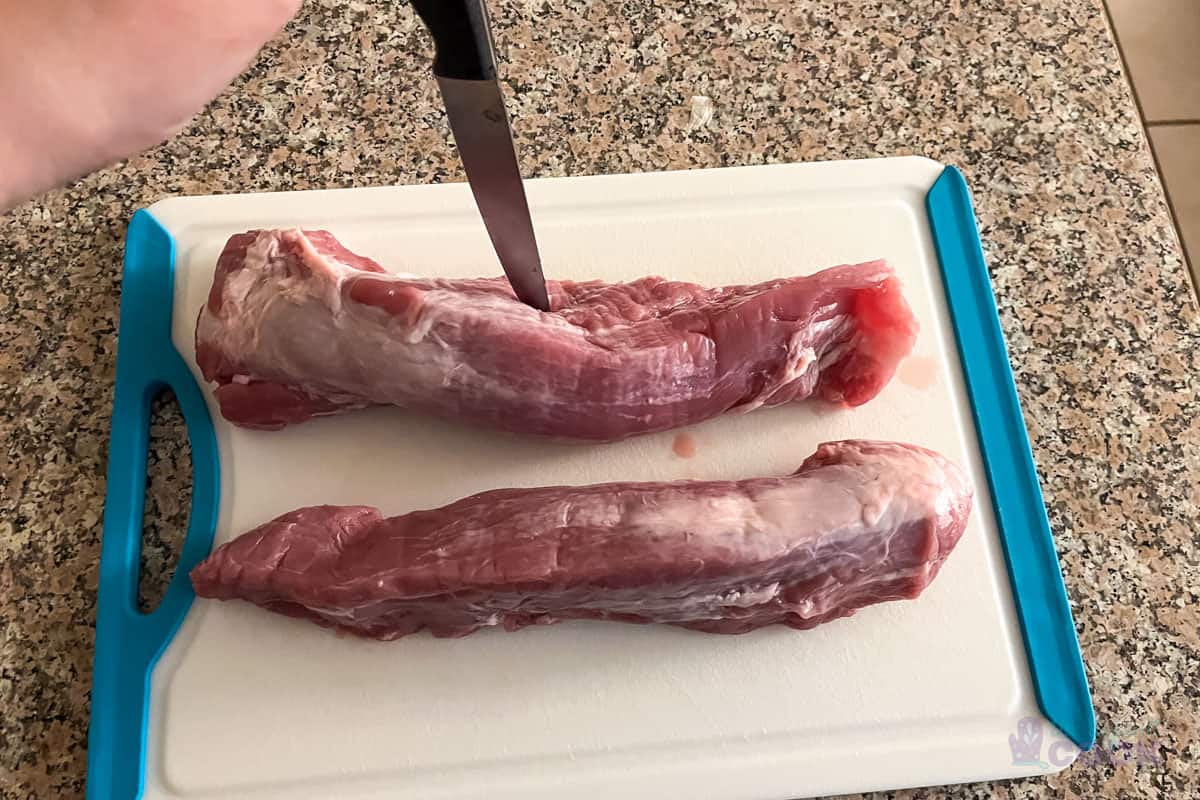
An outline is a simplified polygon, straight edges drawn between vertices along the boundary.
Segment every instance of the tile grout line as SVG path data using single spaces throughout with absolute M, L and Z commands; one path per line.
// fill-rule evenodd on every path
M 1119 59 L 1143 132 L 1171 219 L 1184 260 L 1184 266 L 1188 281 L 1192 288 L 1194 299 L 1200 302 L 1200 279 L 1196 276 L 1200 269 L 1200 264 L 1193 272 L 1191 258 L 1183 239 L 1183 233 L 1179 217 L 1166 185 L 1161 163 L 1149 133 L 1151 123 L 1147 122 L 1142 102 L 1133 78 L 1131 70 L 1121 42 L 1121 37 L 1112 15 L 1107 0 L 1101 0 L 1100 4 L 1117 50 Z M 1177 121 L 1166 121 L 1163 126 L 1175 125 Z
M 1167 120 L 1155 120 L 1157 121 L 1143 120 L 1146 127 L 1180 127 L 1192 125 L 1200 125 L 1200 119 L 1171 119 Z

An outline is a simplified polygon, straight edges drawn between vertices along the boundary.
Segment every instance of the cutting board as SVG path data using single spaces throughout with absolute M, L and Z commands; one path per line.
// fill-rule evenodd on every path
M 1094 737 L 1090 698 L 964 181 L 958 171 L 919 157 L 881 160 L 529 181 L 527 186 L 547 274 L 556 278 L 628 280 L 649 274 L 712 285 L 747 283 L 883 257 L 893 262 L 922 328 L 913 355 L 875 401 L 850 411 L 799 404 L 721 418 L 687 429 L 695 455 L 679 456 L 675 431 L 599 447 L 545 442 L 470 428 L 393 409 L 375 409 L 268 433 L 240 430 L 223 421 L 194 364 L 193 327 L 226 238 L 250 228 L 291 226 L 329 229 L 347 246 L 397 272 L 458 277 L 501 274 L 465 184 L 167 199 L 134 216 L 128 234 L 101 573 L 88 785 L 88 798 L 611 798 L 783 798 L 1030 775 L 1062 768 Z M 945 452 L 972 476 L 978 502 L 963 539 L 933 585 L 917 600 L 876 606 L 805 633 L 779 627 L 728 638 L 666 627 L 584 622 L 443 641 L 420 635 L 389 643 L 358 640 L 243 604 L 194 600 L 185 572 L 215 546 L 293 507 L 322 503 L 378 505 L 387 515 L 434 507 L 486 489 L 620 480 L 731 479 L 789 473 L 824 440 L 877 437 L 911 442 Z M 191 519 L 178 571 L 156 611 L 142 616 L 135 607 L 150 400 L 164 385 L 174 389 L 187 419 L 195 469 Z

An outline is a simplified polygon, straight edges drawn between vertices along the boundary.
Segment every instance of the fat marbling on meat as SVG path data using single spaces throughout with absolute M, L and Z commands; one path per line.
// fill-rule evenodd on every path
M 713 633 L 741 633 L 777 623 L 804 630 L 879 602 L 916 597 L 930 584 L 962 535 L 972 507 L 972 491 L 963 473 L 942 455 L 916 446 L 889 442 L 845 441 L 824 444 L 791 476 L 736 481 L 628 483 L 488 491 L 436 509 L 387 518 L 367 506 L 314 506 L 287 513 L 225 544 L 190 573 L 200 597 L 240 600 L 366 637 L 391 640 L 426 629 L 438 637 L 462 636 L 491 625 L 509 629 L 570 619 L 599 619 L 641 623 L 665 623 Z
M 785 278 L 749 286 L 714 288 L 650 277 L 627 283 L 550 281 L 551 312 L 545 314 L 519 302 L 503 278 L 455 280 L 393 276 L 371 260 L 351 253 L 326 231 L 256 230 L 231 237 L 220 256 L 209 297 L 198 318 L 196 356 L 205 380 L 213 381 L 223 417 L 247 428 L 276 429 L 318 416 L 385 404 L 516 433 L 595 441 L 610 441 L 699 422 L 733 410 L 747 411 L 817 396 L 831 402 L 857 406 L 877 395 L 912 348 L 918 326 L 891 268 L 882 261 L 835 267 L 804 277 Z

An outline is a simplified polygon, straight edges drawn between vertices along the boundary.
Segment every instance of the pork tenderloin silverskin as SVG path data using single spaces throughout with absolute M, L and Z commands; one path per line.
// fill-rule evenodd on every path
M 713 633 L 742 633 L 776 623 L 804 630 L 879 602 L 916 597 L 930 584 L 964 532 L 972 505 L 972 490 L 963 472 L 941 455 L 916 446 L 890 442 L 844 441 L 823 444 L 792 476 L 735 481 L 689 481 L 491 490 L 439 508 L 384 519 L 377 509 L 364 506 L 314 506 L 287 513 L 221 546 L 190 573 L 196 591 L 201 597 L 251 602 L 264 608 L 363 636 L 387 640 L 426 630 L 439 637 L 462 636 L 491 625 L 509 629 L 579 618 L 670 624 Z
M 872 399 L 891 379 L 899 362 L 911 351 L 918 326 L 891 268 L 883 261 L 836 267 L 811 275 L 716 289 L 650 277 L 627 283 L 550 281 L 551 312 L 544 313 L 518 302 L 504 278 L 455 280 L 392 276 L 372 260 L 353 254 L 325 231 L 261 230 L 232 236 L 220 257 L 209 297 L 197 320 L 196 357 L 205 379 L 214 382 L 222 416 L 246 428 L 277 429 L 315 417 L 383 404 L 511 432 L 583 441 L 611 441 L 696 423 L 733 410 L 746 411 L 816 397 L 855 406 Z

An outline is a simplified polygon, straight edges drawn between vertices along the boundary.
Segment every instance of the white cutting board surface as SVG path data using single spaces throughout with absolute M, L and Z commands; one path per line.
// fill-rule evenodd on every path
M 444 423 L 392 409 L 376 409 L 269 433 L 239 430 L 224 422 L 206 389 L 218 434 L 222 485 L 217 544 L 295 507 L 320 503 L 373 504 L 389 515 L 433 507 L 488 488 L 623 480 L 732 479 L 792 472 L 820 441 L 854 437 L 905 440 L 945 452 L 969 472 L 977 490 L 976 508 L 963 539 L 934 584 L 916 601 L 879 605 L 806 633 L 777 628 L 729 638 L 664 627 L 581 622 L 440 641 L 423 634 L 387 644 L 357 640 L 242 604 L 198 600 L 152 674 L 145 797 L 300 798 L 783 798 L 1032 774 L 1038 768 L 1012 766 L 1006 739 L 1022 716 L 1042 717 L 1036 706 L 923 204 L 942 166 L 919 157 L 870 161 L 532 181 L 527 186 L 547 274 L 557 278 L 627 280 L 650 274 L 713 285 L 747 283 L 886 256 L 895 266 L 922 327 L 913 358 L 876 400 L 854 411 L 819 411 L 803 404 L 726 417 L 687 429 L 697 445 L 692 459 L 674 454 L 675 431 L 602 447 L 540 442 Z M 352 249 L 398 272 L 459 277 L 501 274 L 465 184 L 338 191 L 169 199 L 150 209 L 178 243 L 173 340 L 186 361 L 193 361 L 193 323 L 209 289 L 216 257 L 229 235 L 256 227 L 291 226 L 328 228 Z

